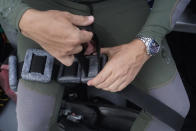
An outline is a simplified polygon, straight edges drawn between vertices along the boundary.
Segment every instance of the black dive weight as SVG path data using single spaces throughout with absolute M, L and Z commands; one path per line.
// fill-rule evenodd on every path
M 78 84 L 87 83 L 87 81 L 95 77 L 104 66 L 106 64 L 107 60 L 107 56 L 103 54 L 98 57 L 98 55 L 91 55 L 87 56 L 81 55 L 76 55 L 74 61 L 72 65 L 68 67 L 64 65 L 59 62 L 55 62 L 55 58 L 51 56 L 51 55 L 44 51 L 39 49 L 28 49 L 25 56 L 24 62 L 19 63 L 19 69 L 18 74 L 21 74 L 22 79 L 26 80 L 35 81 L 43 83 L 47 83 L 51 81 L 53 79 L 62 84 L 67 84 L 69 83 L 74 84 Z
M 88 81 L 89 80 L 95 77 L 104 66 L 106 64 L 107 60 L 107 56 L 103 54 L 99 58 L 101 60 L 98 60 L 98 58 L 96 55 L 84 56 L 76 56 L 73 64 L 70 67 L 64 66 L 62 63 L 59 70 L 59 72 L 57 80 L 58 82 L 63 84 L 70 83 L 76 84 L 77 82 L 78 84 L 82 83 L 86 84 Z

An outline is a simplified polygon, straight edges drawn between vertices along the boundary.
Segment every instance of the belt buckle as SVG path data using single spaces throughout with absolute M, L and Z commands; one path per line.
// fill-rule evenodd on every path
M 23 66 L 21 75 L 22 79 L 27 80 L 36 81 L 44 83 L 47 83 L 51 81 L 52 71 L 53 70 L 54 58 L 48 53 L 42 50 L 38 49 L 28 49 L 26 53 L 26 56 L 25 57 Z M 34 55 L 42 57 L 46 57 L 46 61 L 45 65 L 44 72 L 43 74 L 38 72 L 30 72 L 31 64 L 33 56 Z

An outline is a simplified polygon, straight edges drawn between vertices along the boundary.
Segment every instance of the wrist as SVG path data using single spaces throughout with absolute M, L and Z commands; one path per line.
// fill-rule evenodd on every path
M 147 60 L 152 56 L 148 54 L 146 48 L 145 44 L 143 43 L 144 42 L 139 39 L 135 39 L 133 43 L 135 43 L 135 44 L 137 47 L 139 53 L 143 56 L 145 60 Z
M 21 18 L 19 22 L 19 28 L 20 30 L 24 35 L 30 28 L 31 30 L 30 26 L 33 25 L 34 25 L 35 19 L 37 12 L 40 12 L 34 9 L 29 9 L 25 11 Z
M 153 38 L 144 36 L 140 34 L 139 34 L 135 37 L 138 39 L 141 41 L 143 41 L 141 42 L 145 45 L 146 49 L 146 53 L 150 56 L 154 56 L 159 52 L 160 48 L 160 44 L 157 43 Z
M 136 52 L 134 54 L 144 62 L 141 63 L 145 63 L 151 56 L 147 54 L 146 49 L 146 47 L 142 41 L 138 39 L 134 39 L 134 40 L 127 44 L 127 46 L 123 47 L 129 50 L 131 50 L 130 54 L 133 55 L 133 52 Z

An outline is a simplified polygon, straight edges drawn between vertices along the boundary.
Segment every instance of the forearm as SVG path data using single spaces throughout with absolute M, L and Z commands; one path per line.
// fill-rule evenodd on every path
M 165 36 L 168 33 L 172 30 L 175 25 L 177 19 L 181 14 L 184 10 L 187 5 L 190 1 L 191 0 L 155 0 L 153 7 L 149 16 L 145 24 L 139 34 L 141 34 L 144 36 L 153 38 L 159 43 L 161 43 L 162 40 Z
M 26 10 L 30 8 L 29 6 L 22 2 L 22 0 L 0 0 L 0 18 L 6 20 L 7 24 L 8 23 L 18 30 L 19 30 L 19 20 L 20 22 L 21 17 Z

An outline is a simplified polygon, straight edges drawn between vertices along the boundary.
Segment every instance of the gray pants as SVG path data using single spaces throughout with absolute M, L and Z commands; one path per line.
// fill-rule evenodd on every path
M 62 96 L 63 88 L 58 85 L 59 84 L 51 83 L 53 85 L 49 87 L 44 84 L 41 84 L 41 88 L 39 82 L 39 91 L 37 91 L 37 84 L 31 84 L 35 82 L 29 82 L 21 80 L 19 84 L 18 93 L 17 113 L 18 125 L 18 131 L 47 131 L 52 130 L 57 131 L 56 118 Z M 161 101 L 185 117 L 189 110 L 189 101 L 185 90 L 180 77 L 177 73 L 175 79 L 169 83 L 165 86 L 155 89 L 150 90 L 148 93 L 157 99 Z M 151 120 L 144 117 L 139 117 L 136 121 L 133 126 L 132 131 L 172 131 L 174 130 L 154 117 L 151 117 Z M 43 91 L 49 88 L 51 91 Z M 141 129 L 141 127 L 145 127 L 145 129 Z M 141 125 L 144 124 L 146 125 Z
M 170 83 L 169 82 L 166 86 L 156 89 L 148 91 L 150 92 L 148 93 L 157 99 L 164 103 L 170 107 L 174 110 L 176 111 L 184 117 L 188 114 L 190 106 L 189 100 L 187 95 L 180 77 L 179 74 L 177 74 L 175 79 Z M 169 127 L 160 121 L 153 117 L 153 118 L 149 123 L 146 128 L 146 131 L 173 131 L 173 129 Z

